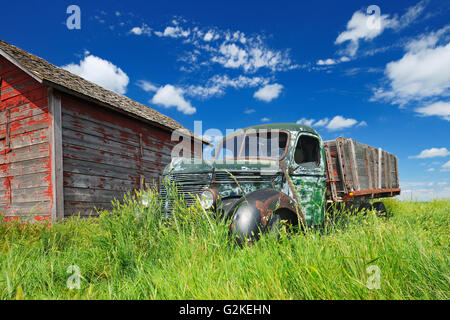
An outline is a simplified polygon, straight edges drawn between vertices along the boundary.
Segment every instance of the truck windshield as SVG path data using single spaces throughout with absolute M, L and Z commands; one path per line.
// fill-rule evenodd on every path
M 258 130 L 260 131 L 250 130 L 245 133 L 240 134 L 226 139 L 219 144 L 216 153 L 215 160 L 226 160 L 249 159 L 280 159 L 285 155 L 289 136 L 286 132 L 277 130 Z

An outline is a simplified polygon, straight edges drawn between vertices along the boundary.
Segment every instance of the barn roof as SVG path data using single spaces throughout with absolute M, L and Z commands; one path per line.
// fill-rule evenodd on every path
M 41 58 L 27 52 L 0 39 L 0 54 L 26 72 L 38 81 L 59 89 L 63 88 L 79 95 L 90 98 L 113 108 L 163 126 L 171 130 L 179 129 L 184 127 L 176 121 L 147 106 L 137 102 L 131 99 L 104 88 L 96 84 L 82 78 L 68 71 L 58 67 Z M 204 139 L 197 137 L 205 143 L 210 144 Z

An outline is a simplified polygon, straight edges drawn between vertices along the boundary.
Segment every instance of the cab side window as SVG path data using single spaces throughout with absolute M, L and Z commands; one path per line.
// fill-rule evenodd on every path
M 304 166 L 312 167 L 320 165 L 320 144 L 318 139 L 311 136 L 302 135 L 298 140 L 294 155 L 294 159 L 297 164 Z

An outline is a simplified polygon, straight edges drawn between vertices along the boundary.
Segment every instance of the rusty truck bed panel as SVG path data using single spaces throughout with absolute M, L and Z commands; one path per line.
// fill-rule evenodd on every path
M 341 138 L 324 142 L 327 165 L 327 177 L 328 181 L 327 198 L 332 201 L 344 201 L 351 197 L 358 197 L 375 198 L 391 196 L 400 194 L 398 174 L 398 161 L 396 156 L 381 149 L 372 147 L 361 143 L 356 142 L 352 139 Z

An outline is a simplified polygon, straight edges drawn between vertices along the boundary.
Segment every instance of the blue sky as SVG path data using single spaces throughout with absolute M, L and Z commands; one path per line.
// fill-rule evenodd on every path
M 390 151 L 399 156 L 400 178 L 404 196 L 422 199 L 434 197 L 450 197 L 450 18 L 450 1 L 344 1 L 301 2 L 297 1 L 129 1 L 124 2 L 104 1 L 53 1 L 43 6 L 41 1 L 10 2 L 7 9 L 0 12 L 1 29 L 0 38 L 99 84 L 148 105 L 173 118 L 189 129 L 193 129 L 195 121 L 202 121 L 203 129 L 236 129 L 266 122 L 300 122 L 311 125 L 327 140 L 343 136 Z M 74 3 L 81 9 L 81 29 L 68 29 L 66 8 Z

